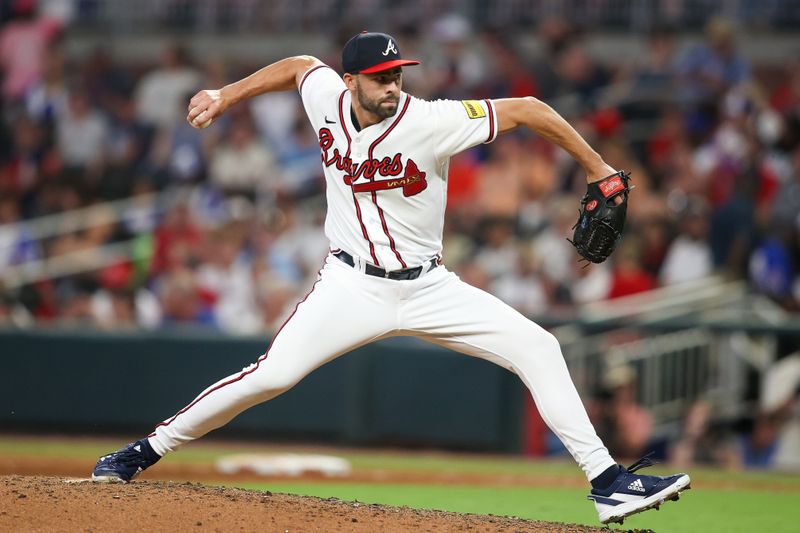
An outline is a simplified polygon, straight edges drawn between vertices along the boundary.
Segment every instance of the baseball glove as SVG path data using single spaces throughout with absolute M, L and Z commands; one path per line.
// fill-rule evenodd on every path
M 573 227 L 574 233 L 571 242 L 583 258 L 593 263 L 601 263 L 609 257 L 622 237 L 622 232 L 625 224 L 628 195 L 632 187 L 629 186 L 630 174 L 622 170 L 600 180 L 588 184 L 587 191 L 581 202 L 581 209 L 577 223 Z M 621 202 L 617 204 L 615 198 L 621 197 Z

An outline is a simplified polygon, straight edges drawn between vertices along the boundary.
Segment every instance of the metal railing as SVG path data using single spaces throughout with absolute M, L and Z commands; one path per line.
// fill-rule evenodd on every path
M 130 209 L 145 206 L 152 210 L 154 216 L 159 217 L 177 203 L 185 201 L 191 193 L 187 187 L 177 187 L 158 193 L 151 193 L 120 200 L 95 204 L 87 207 L 40 217 L 8 225 L 0 225 L 0 234 L 7 233 L 17 230 L 24 236 L 25 240 L 36 244 L 40 250 L 45 250 L 48 242 L 62 235 L 85 230 L 101 225 L 118 224 L 123 221 Z M 146 253 L 137 246 L 138 238 L 111 242 L 99 246 L 53 256 L 47 255 L 0 269 L 0 289 L 11 290 L 38 281 L 96 270 L 123 261 L 147 259 L 140 254 Z M 0 243 L 0 247 L 13 246 L 14 242 Z
M 37 259 L 21 264 L 5 268 L 0 275 L 0 287 L 9 290 L 40 281 L 93 271 L 125 261 L 137 261 L 150 259 L 149 252 L 136 246 L 137 238 L 124 241 L 106 244 L 98 247 L 67 253 L 52 257 L 41 259 Z
M 584 305 L 580 311 L 581 318 L 590 323 L 600 323 L 628 318 L 635 318 L 639 320 L 663 320 L 689 313 L 719 309 L 741 302 L 747 295 L 747 286 L 742 280 L 726 281 L 723 277 L 715 275 L 677 285 L 668 286 L 608 301 L 594 302 Z
M 702 399 L 720 407 L 741 393 L 741 384 L 724 382 L 722 373 L 718 372 L 720 351 L 716 349 L 715 337 L 710 332 L 699 329 L 657 335 L 608 346 L 607 335 L 598 335 L 585 338 L 580 344 L 570 344 L 564 348 L 565 359 L 582 393 L 586 397 L 603 388 L 603 376 L 610 370 L 621 367 L 626 367 L 635 373 L 638 402 L 651 412 L 658 428 L 665 428 L 679 420 L 693 402 Z
M 750 370 L 762 375 L 775 359 L 777 329 L 770 331 L 769 324 L 779 324 L 786 314 L 765 298 L 747 292 L 744 284 L 713 277 L 678 286 L 665 288 L 607 302 L 585 306 L 577 322 L 555 328 L 553 332 L 560 340 L 565 359 L 578 389 L 584 397 L 589 397 L 605 388 L 604 377 L 609 371 L 619 367 L 627 367 L 636 377 L 637 401 L 653 414 L 656 437 L 678 432 L 684 414 L 694 402 L 702 400 L 710 405 L 716 418 L 728 420 L 747 413 L 750 407 L 745 400 L 746 375 Z M 716 327 L 719 310 L 737 315 L 738 328 L 734 329 Z M 671 320 L 680 315 L 682 325 L 669 332 Z M 747 313 L 754 313 L 760 319 L 749 321 L 755 328 L 747 330 Z

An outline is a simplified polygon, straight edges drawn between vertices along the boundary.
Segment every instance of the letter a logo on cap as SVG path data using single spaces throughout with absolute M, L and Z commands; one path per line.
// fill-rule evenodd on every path
M 389 52 L 393 52 L 394 54 L 398 54 L 398 52 L 391 38 L 390 40 L 389 38 L 386 50 L 381 54 L 384 56 L 388 56 Z

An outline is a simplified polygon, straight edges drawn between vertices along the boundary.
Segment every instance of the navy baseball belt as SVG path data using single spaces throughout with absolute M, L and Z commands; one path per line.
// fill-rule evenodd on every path
M 382 268 L 366 262 L 364 272 L 365 274 L 377 277 L 394 280 L 412 280 L 416 279 L 424 272 L 428 272 L 439 266 L 439 262 L 437 258 L 432 258 L 422 265 L 415 267 L 398 270 L 388 271 Z M 336 258 L 351 267 L 355 268 L 356 264 L 352 255 L 342 249 L 332 253 Z

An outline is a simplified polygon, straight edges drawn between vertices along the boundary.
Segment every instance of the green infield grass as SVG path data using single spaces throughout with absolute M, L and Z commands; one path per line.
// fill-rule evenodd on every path
M 276 479 L 257 483 L 235 483 L 238 487 L 349 500 L 470 513 L 504 515 L 540 520 L 599 525 L 592 502 L 586 499 L 588 488 L 579 469 L 569 461 L 537 461 L 509 456 L 372 450 L 361 450 L 281 445 L 235 444 L 210 440 L 190 444 L 179 452 L 166 457 L 163 462 L 208 464 L 225 455 L 237 453 L 325 453 L 348 459 L 355 472 L 377 471 L 415 473 L 473 474 L 493 480 L 482 485 L 421 483 L 369 483 L 326 480 L 321 481 Z M 685 492 L 679 502 L 669 502 L 659 511 L 651 511 L 632 517 L 621 527 L 614 525 L 612 529 L 651 529 L 659 533 L 682 532 L 750 532 L 779 533 L 800 531 L 800 476 L 759 471 L 737 471 L 691 468 L 693 490 Z M 90 466 L 98 456 L 120 447 L 127 439 L 86 439 L 0 435 L 0 456 L 59 457 L 84 460 Z M 661 465 L 647 470 L 656 474 L 672 473 L 673 469 Z M 503 476 L 516 478 L 515 484 L 503 483 Z M 220 480 L 209 480 L 208 484 L 219 485 Z
M 587 490 L 567 488 L 493 487 L 327 483 L 323 484 L 293 483 L 238 484 L 245 488 L 358 501 L 365 503 L 377 503 L 469 513 L 503 515 L 547 521 L 599 525 L 593 504 L 586 499 Z M 800 493 L 739 490 L 693 489 L 684 493 L 679 502 L 669 502 L 658 511 L 652 510 L 625 520 L 624 527 L 612 524 L 611 529 L 651 529 L 658 533 L 710 533 L 797 532 L 800 528 Z

